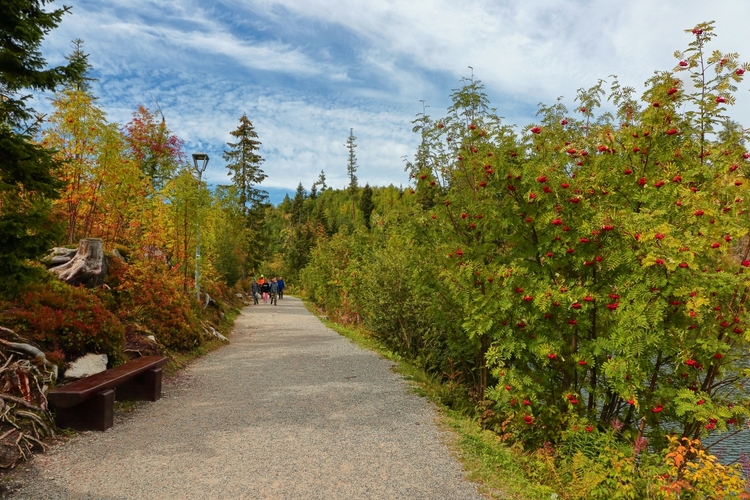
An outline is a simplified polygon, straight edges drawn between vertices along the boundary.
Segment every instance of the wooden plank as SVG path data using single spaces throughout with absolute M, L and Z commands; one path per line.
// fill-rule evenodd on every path
M 164 366 L 167 362 L 167 358 L 159 356 L 146 356 L 131 361 L 119 366 L 54 389 L 48 393 L 48 401 L 57 408 L 66 408 L 74 406 L 82 402 L 96 394 L 107 389 L 112 389 L 147 370 Z

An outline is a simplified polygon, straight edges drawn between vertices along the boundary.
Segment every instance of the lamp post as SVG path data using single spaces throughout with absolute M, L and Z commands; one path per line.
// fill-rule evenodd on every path
M 200 305 L 200 221 L 199 214 L 197 214 L 197 238 L 195 264 L 196 265 L 195 272 L 195 278 L 196 296 Z M 210 157 L 205 153 L 193 153 L 192 156 L 195 170 L 198 174 L 198 186 L 200 190 L 202 175 L 206 168 Z M 200 205 L 199 201 L 198 208 Z

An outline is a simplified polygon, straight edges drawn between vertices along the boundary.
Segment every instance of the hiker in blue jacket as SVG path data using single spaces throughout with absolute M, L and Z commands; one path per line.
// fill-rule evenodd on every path
M 283 293 L 285 285 L 282 277 L 277 278 L 278 292 L 278 297 L 279 299 L 283 299 Z
M 277 305 L 278 288 L 278 284 L 276 278 L 272 278 L 271 280 L 270 287 L 270 300 L 272 305 Z
M 260 286 L 255 278 L 253 278 L 251 286 L 251 292 L 253 299 L 253 303 L 254 305 L 258 305 L 259 301 L 260 290 Z

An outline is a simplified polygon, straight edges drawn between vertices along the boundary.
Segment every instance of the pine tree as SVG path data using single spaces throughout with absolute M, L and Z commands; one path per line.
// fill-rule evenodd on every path
M 46 63 L 39 49 L 44 37 L 59 24 L 63 15 L 70 10 L 66 7 L 49 11 L 44 6 L 50 2 L 43 0 L 27 0 L 23 1 L 0 2 L 0 105 L 0 289 L 6 291 L 28 275 L 26 260 L 40 256 L 56 242 L 60 234 L 60 226 L 50 220 L 51 201 L 59 196 L 61 184 L 54 174 L 60 163 L 53 158 L 53 152 L 32 142 L 42 119 L 26 104 L 31 95 L 23 95 L 23 90 L 50 91 L 65 82 L 78 78 L 86 71 L 80 59 L 70 59 L 67 65 L 44 70 Z
M 267 200 L 268 196 L 266 191 L 256 188 L 267 176 L 259 166 L 264 160 L 258 153 L 261 143 L 258 139 L 258 135 L 247 115 L 243 114 L 240 120 L 240 126 L 229 134 L 237 139 L 237 143 L 226 143 L 231 149 L 224 152 L 222 156 L 227 162 L 227 168 L 231 171 L 228 175 L 232 176 L 233 183 L 238 189 L 240 204 L 243 214 L 247 215 L 250 207 L 262 204 Z
M 352 199 L 352 219 L 354 220 L 356 215 L 355 212 L 355 199 L 357 191 L 357 178 L 355 174 L 357 170 L 357 161 L 355 151 L 354 151 L 357 146 L 355 142 L 356 138 L 353 134 L 353 129 L 350 129 L 350 134 L 347 140 L 346 146 L 348 150 L 348 154 L 347 173 L 350 180 L 348 189 Z

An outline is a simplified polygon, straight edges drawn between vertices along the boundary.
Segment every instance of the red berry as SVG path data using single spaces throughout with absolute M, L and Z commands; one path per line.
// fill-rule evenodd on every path
M 530 129 L 531 132 L 535 134 L 539 134 L 541 132 L 541 128 L 539 127 L 534 127 Z
M 672 128 L 664 132 L 668 135 L 673 135 L 677 133 L 677 129 L 676 128 Z
M 689 65 L 688 64 L 687 61 L 681 60 L 679 63 L 679 64 L 681 67 L 685 67 Z
M 564 119 L 560 122 L 562 126 L 563 124 L 563 126 L 568 124 L 568 121 L 565 119 Z

